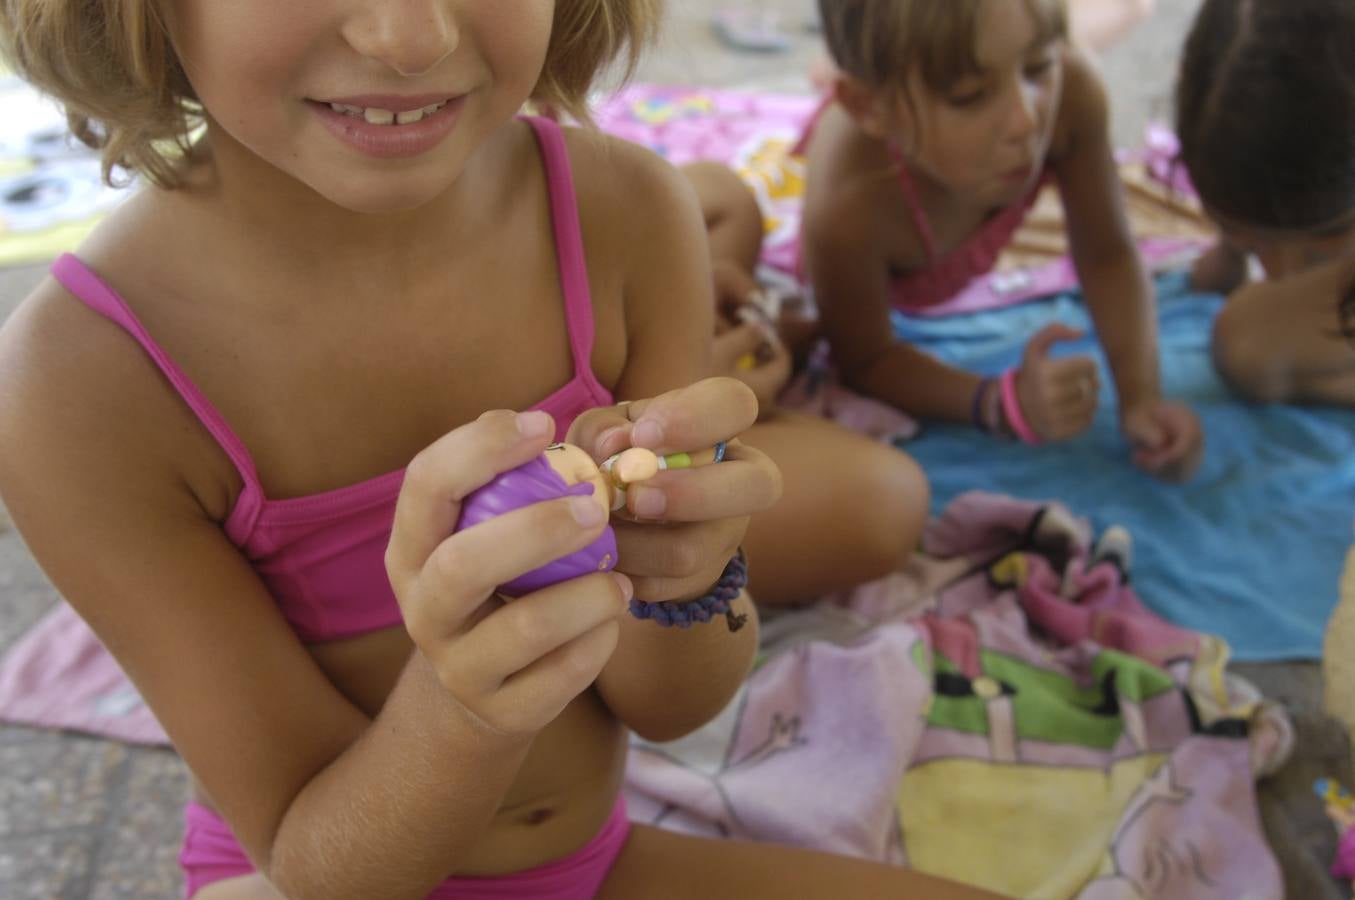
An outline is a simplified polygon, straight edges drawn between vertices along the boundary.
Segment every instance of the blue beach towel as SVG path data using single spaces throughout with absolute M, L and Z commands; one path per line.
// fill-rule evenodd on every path
M 1214 370 L 1209 353 L 1210 329 L 1223 301 L 1215 295 L 1190 294 L 1184 275 L 1171 274 L 1158 279 L 1164 390 L 1194 406 L 1206 430 L 1207 452 L 1197 477 L 1184 486 L 1162 484 L 1134 468 L 1119 433 L 1105 360 L 1091 339 L 1059 345 L 1058 353 L 1093 353 L 1104 371 L 1101 408 L 1092 431 L 1074 442 L 1037 448 L 991 440 L 966 427 L 931 424 L 905 448 L 925 467 L 931 480 L 935 513 L 966 490 L 989 490 L 1026 498 L 1060 500 L 1100 528 L 1119 523 L 1134 535 L 1133 579 L 1144 601 L 1177 625 L 1222 636 L 1245 661 L 1320 657 L 1324 627 L 1338 596 L 1338 576 L 1351 541 L 1355 505 L 1355 411 L 1250 405 L 1231 395 Z M 977 372 L 995 374 L 1019 362 L 1025 339 L 1053 320 L 1090 330 L 1090 320 L 1078 293 L 988 312 L 931 321 L 896 315 L 898 335 L 944 360 Z

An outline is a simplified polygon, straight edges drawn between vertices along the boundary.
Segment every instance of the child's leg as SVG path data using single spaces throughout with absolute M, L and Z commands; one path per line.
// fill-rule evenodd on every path
M 750 561 L 750 593 L 762 606 L 799 604 L 897 571 L 918 545 L 928 512 L 929 492 L 925 476 L 915 462 L 900 450 L 815 417 L 779 411 L 747 432 L 743 440 L 768 454 L 783 472 L 783 496 L 774 508 L 753 518 L 744 541 Z
M 255 874 L 218 881 L 204 887 L 194 894 L 192 900 L 287 900 L 262 875 Z
M 1332 270 L 1303 273 L 1280 281 L 1252 284 L 1233 295 L 1215 322 L 1213 336 L 1213 356 L 1219 372 L 1242 396 L 1257 402 L 1293 402 L 1355 406 L 1355 348 L 1340 332 L 1339 297 L 1345 285 L 1336 279 L 1340 272 Z
M 925 476 L 907 454 L 821 419 L 778 411 L 762 419 L 743 438 L 768 454 L 783 472 L 783 496 L 775 508 L 754 518 L 744 542 L 750 559 L 750 592 L 763 606 L 802 603 L 895 572 L 917 546 L 927 514 L 928 490 Z M 763 239 L 762 214 L 753 192 L 730 169 L 715 163 L 697 163 L 683 169 L 697 193 L 706 220 L 712 256 L 717 268 L 717 291 L 722 295 L 742 285 L 746 292 L 757 287 L 753 275 Z M 806 343 L 813 331 L 801 327 L 796 337 Z
M 928 900 L 993 900 L 998 896 L 978 889 L 956 885 L 898 867 L 788 847 L 740 841 L 697 838 L 635 824 L 626 845 L 598 895 L 599 900 L 677 900 L 681 898 L 737 898 L 751 900 L 758 898 L 809 900 L 816 898 L 888 898 Z

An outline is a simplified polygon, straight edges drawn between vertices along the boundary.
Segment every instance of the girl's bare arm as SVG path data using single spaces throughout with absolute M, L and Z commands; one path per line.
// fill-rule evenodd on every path
M 869 200 L 858 191 L 822 192 L 806 209 L 804 251 L 825 333 L 832 347 L 834 361 L 848 385 L 914 416 L 968 422 L 980 377 L 944 363 L 894 337 L 891 322 L 887 257 L 877 237 L 880 232 L 868 210 Z
M 0 345 L 0 490 L 32 551 L 59 590 L 92 626 L 137 686 L 257 867 L 292 898 L 422 897 L 456 865 L 458 854 L 478 840 L 521 764 L 533 735 L 495 730 L 454 700 L 421 654 L 413 654 L 380 713 L 373 720 L 338 692 L 303 647 L 255 573 L 225 537 L 219 519 L 230 465 L 130 340 L 49 282 L 5 325 Z M 505 457 L 521 450 L 501 435 L 485 437 Z M 184 461 L 219 459 L 205 467 Z
M 1160 388 L 1155 295 L 1130 232 L 1118 171 L 1110 142 L 1108 97 L 1090 62 L 1077 49 L 1066 52 L 1064 95 L 1060 115 L 1068 129 L 1067 145 L 1051 161 L 1057 175 L 1064 204 L 1072 256 L 1100 340 L 1113 373 L 1122 410 L 1160 399 Z
M 727 378 L 687 387 L 709 375 L 713 311 L 709 253 L 699 207 L 680 174 L 646 151 L 612 142 L 605 156 L 607 181 L 617 192 L 610 232 L 595 239 L 627 252 L 624 290 L 628 358 L 614 392 L 618 400 L 653 398 L 681 389 L 649 405 L 637 404 L 603 418 L 581 420 L 571 438 L 598 453 L 597 440 L 620 423 L 644 421 L 662 425 L 661 451 L 696 451 L 745 430 L 757 417 L 756 401 L 745 387 Z M 759 453 L 733 449 L 730 461 L 700 469 L 663 473 L 648 485 L 629 490 L 631 509 L 651 489 L 664 499 L 662 510 L 640 512 L 641 517 L 662 523 L 617 524 L 622 569 L 633 578 L 637 598 L 649 601 L 686 600 L 703 594 L 715 583 L 742 538 L 748 512 L 779 491 L 774 468 Z M 749 626 L 730 634 L 723 620 L 684 631 L 624 616 L 617 650 L 596 684 L 611 710 L 632 729 L 651 739 L 669 739 L 686 733 L 713 717 L 734 693 L 751 665 L 758 635 L 752 606 L 745 597 L 736 602 L 736 613 L 749 616 Z M 624 196 L 646 196 L 643 208 L 623 202 Z M 581 186 L 590 181 L 587 169 L 580 176 Z

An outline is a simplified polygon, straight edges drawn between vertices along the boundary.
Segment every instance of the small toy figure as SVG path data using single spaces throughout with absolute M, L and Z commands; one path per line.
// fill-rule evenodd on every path
M 1327 814 L 1341 835 L 1336 858 L 1332 865 L 1331 872 L 1334 877 L 1345 879 L 1355 879 L 1355 798 L 1341 785 L 1330 779 L 1319 779 L 1314 786 L 1315 792 L 1323 800 Z
M 570 496 L 592 496 L 609 512 L 625 507 L 627 486 L 650 479 L 662 470 L 686 468 L 723 460 L 725 444 L 694 454 L 681 453 L 660 457 L 645 448 L 631 448 L 613 456 L 598 466 L 584 450 L 569 443 L 551 444 L 540 456 L 517 468 L 502 473 L 466 498 L 456 529 L 460 530 L 533 503 Z M 517 597 L 568 579 L 595 572 L 609 571 L 616 565 L 617 553 L 615 535 L 610 525 L 588 546 L 499 586 L 498 592 L 508 597 Z

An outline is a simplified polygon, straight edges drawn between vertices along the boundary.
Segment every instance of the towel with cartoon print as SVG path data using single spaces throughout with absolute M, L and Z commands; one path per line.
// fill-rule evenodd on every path
M 691 833 L 770 840 L 890 861 L 1022 898 L 1093 900 L 1267 900 L 1284 896 L 1280 872 L 1264 838 L 1255 802 L 1254 778 L 1280 766 L 1292 747 L 1292 731 L 1284 713 L 1226 670 L 1228 650 L 1218 639 L 1172 627 L 1145 609 L 1129 584 L 1133 543 L 1125 531 L 1113 528 L 1093 543 L 1089 526 L 1062 508 L 973 493 L 957 500 L 928 530 L 927 559 L 912 570 L 807 609 L 774 616 L 765 625 L 764 655 L 739 696 L 716 721 L 684 740 L 662 745 L 634 742 L 626 785 L 632 818 Z

